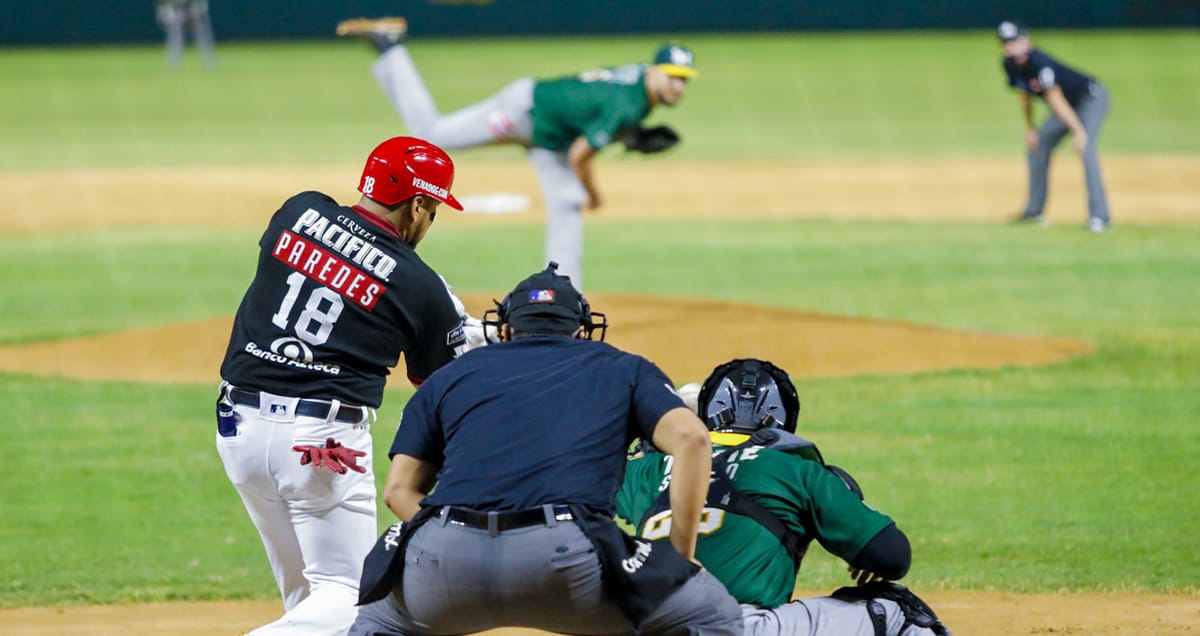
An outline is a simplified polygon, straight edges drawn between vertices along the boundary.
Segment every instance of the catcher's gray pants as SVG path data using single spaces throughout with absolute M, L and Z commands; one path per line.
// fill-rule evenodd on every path
M 384 52 L 372 66 L 372 73 L 412 134 L 448 150 L 452 150 L 497 144 L 518 144 L 525 147 L 537 173 L 546 211 L 545 260 L 536 265 L 543 268 L 550 259 L 559 263 L 558 273 L 570 277 L 574 286 L 582 291 L 583 218 L 582 208 L 586 200 L 586 192 L 573 171 L 567 166 L 566 153 L 532 147 L 533 123 L 531 113 L 535 80 L 528 78 L 515 80 L 487 99 L 446 115 L 440 114 L 434 101 L 405 46 L 397 45 Z
M 772 609 L 766 609 L 751 605 L 742 605 L 746 636 L 875 636 L 875 630 L 864 601 L 847 601 L 831 597 L 817 597 L 796 600 Z M 884 599 L 876 599 L 883 607 L 886 613 L 886 636 L 934 636 L 934 632 L 930 629 L 911 626 L 901 631 L 905 618 L 900 608 L 895 602 Z
M 436 517 L 418 529 L 407 545 L 402 588 L 378 602 L 361 607 L 350 636 L 388 636 L 406 634 L 465 634 L 504 626 L 525 627 L 567 634 L 633 634 L 632 626 L 604 590 L 598 557 L 591 543 L 573 521 L 555 522 L 550 514 L 546 525 L 502 531 L 493 536 L 486 530 L 460 526 Z M 711 574 L 702 570 L 667 599 L 643 625 L 641 633 L 668 634 L 742 635 L 742 617 L 737 603 Z
M 1088 134 L 1089 140 L 1082 154 L 1087 192 L 1089 219 L 1098 219 L 1106 223 L 1110 221 L 1109 209 L 1097 149 L 1097 142 L 1102 125 L 1110 107 L 1109 94 L 1102 84 L 1094 82 L 1090 94 L 1084 97 L 1076 109 L 1076 113 Z M 1042 214 L 1048 193 L 1048 173 L 1052 152 L 1070 130 L 1056 115 L 1052 113 L 1038 130 L 1039 141 L 1037 149 L 1028 153 L 1029 181 L 1028 199 L 1024 213 L 1025 217 Z

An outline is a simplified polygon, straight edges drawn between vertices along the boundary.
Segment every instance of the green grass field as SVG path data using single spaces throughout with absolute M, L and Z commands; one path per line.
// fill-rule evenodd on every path
M 1200 226 L 1127 226 L 1097 237 L 1068 226 L 1039 230 L 963 224 L 748 219 L 744 220 L 605 222 L 587 229 L 588 289 L 717 298 L 987 331 L 1073 336 L 1095 343 L 1095 355 L 1052 366 L 802 381 L 801 431 L 820 444 L 827 458 L 855 473 L 874 505 L 895 517 L 914 542 L 913 587 L 968 589 L 1197 591 L 1195 540 L 1200 448 Z M 277 597 L 262 547 L 212 448 L 212 386 L 101 384 L 0 374 L 3 515 L 0 519 L 0 607 L 141 600 Z M 223 46 L 220 72 L 164 72 L 159 48 L 6 51 L 0 58 L 0 172 L 70 167 L 361 162 L 364 150 L 400 127 L 366 70 L 371 56 L 360 46 L 332 43 Z M 994 156 L 1019 152 L 1020 122 L 1013 97 L 1005 94 L 994 39 L 978 33 L 688 38 L 703 74 L 678 110 L 660 117 L 683 130 L 687 142 L 671 160 L 865 156 Z M 73 230 L 64 218 L 61 233 L 0 237 L 0 344 L 55 339 L 232 314 L 251 276 L 258 230 Z M 1200 40 L 1191 32 L 1038 34 L 1040 44 L 1104 78 L 1114 95 L 1103 149 L 1118 154 L 1200 154 Z M 543 75 L 646 57 L 659 39 L 429 42 L 413 48 L 445 110 L 460 106 L 521 74 Z M 420 252 L 462 292 L 501 293 L 526 273 L 508 265 L 542 249 L 540 225 L 478 226 L 462 223 L 436 229 Z M 812 550 L 799 585 L 832 589 L 847 580 L 834 559 Z M 409 390 L 399 385 L 389 390 L 375 432 L 379 466 Z M 472 156 L 511 160 L 512 152 L 482 150 Z M 9 200 L 5 215 L 36 214 Z

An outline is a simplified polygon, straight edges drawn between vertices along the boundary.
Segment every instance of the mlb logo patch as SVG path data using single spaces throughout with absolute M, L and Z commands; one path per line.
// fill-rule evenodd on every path
M 269 410 L 271 414 L 286 415 L 288 410 L 287 404 L 271 404 Z
M 544 289 L 538 290 L 531 290 L 529 296 L 529 303 L 553 303 L 555 298 L 554 290 Z

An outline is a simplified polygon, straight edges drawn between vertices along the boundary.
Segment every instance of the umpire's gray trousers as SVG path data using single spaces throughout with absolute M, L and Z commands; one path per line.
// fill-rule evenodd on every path
M 1088 135 L 1088 142 L 1082 154 L 1087 192 L 1089 218 L 1098 219 L 1106 223 L 1110 221 L 1109 208 L 1097 151 L 1097 144 L 1101 128 L 1110 107 L 1109 93 L 1101 83 L 1093 82 L 1089 93 L 1080 101 L 1075 110 Z M 1053 151 L 1069 131 L 1065 123 L 1052 113 L 1038 130 L 1039 143 L 1036 149 L 1028 153 L 1029 181 L 1029 193 L 1024 215 L 1033 216 L 1042 214 L 1048 194 L 1048 177 L 1050 160 Z
M 632 626 L 603 589 L 599 560 L 591 543 L 573 521 L 555 522 L 550 518 L 545 525 L 502 531 L 492 537 L 488 531 L 447 523 L 444 516 L 431 520 L 417 530 L 407 545 L 402 588 L 378 602 L 361 607 L 350 636 L 376 636 L 408 634 L 465 634 L 504 626 L 524 627 L 569 634 L 634 634 Z M 740 606 L 708 571 L 701 571 L 673 594 L 643 624 L 641 634 L 670 634 L 739 635 L 744 632 Z

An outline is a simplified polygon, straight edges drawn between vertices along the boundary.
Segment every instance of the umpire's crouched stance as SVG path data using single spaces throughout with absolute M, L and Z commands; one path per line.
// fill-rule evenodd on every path
M 484 323 L 499 327 L 504 342 L 470 352 L 432 375 L 408 403 L 390 451 L 392 462 L 384 493 L 385 504 L 404 522 L 388 530 L 365 561 L 360 593 L 361 609 L 350 635 L 461 634 L 510 625 L 573 634 L 658 633 L 681 634 L 742 634 L 741 608 L 716 579 L 691 561 L 712 463 L 705 427 L 674 392 L 672 382 L 651 362 L 590 339 L 597 328 L 603 341 L 607 323 L 551 264 L 546 270 L 525 279 L 487 316 Z M 613 522 L 614 496 L 621 483 L 628 444 L 642 435 L 675 458 L 669 496 L 673 511 L 670 546 L 629 538 Z

